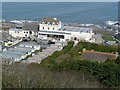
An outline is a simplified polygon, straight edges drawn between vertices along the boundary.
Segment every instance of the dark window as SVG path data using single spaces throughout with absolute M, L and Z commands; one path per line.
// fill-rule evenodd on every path
M 30 31 L 30 34 L 32 34 L 32 31 Z
M 53 29 L 54 31 L 54 28 Z
M 43 28 L 44 30 L 44 27 Z
M 16 29 L 22 29 L 22 27 L 16 27 Z
M 48 37 L 50 37 L 49 33 L 47 36 Z
M 74 36 L 74 40 L 77 40 L 76 36 L 75 38 Z
M 49 31 L 49 26 L 48 29 Z

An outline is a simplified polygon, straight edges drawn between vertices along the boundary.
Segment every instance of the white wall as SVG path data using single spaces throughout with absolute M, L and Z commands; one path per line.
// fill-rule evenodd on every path
M 29 37 L 30 35 L 30 34 L 29 31 L 21 30 L 10 29 L 9 32 L 10 35 L 14 37 Z M 32 35 L 36 34 L 32 31 L 32 33 L 31 36 Z
M 72 40 L 72 39 L 71 35 L 64 35 L 64 39 L 66 40 L 69 39 L 67 40 Z
M 43 24 L 39 24 L 39 28 L 40 26 L 39 30 L 51 30 L 51 31 L 54 30 L 56 31 L 60 29 L 61 29 L 61 24 L 57 25 L 53 25 Z M 44 29 L 43 28 L 44 26 Z M 50 29 L 48 29 L 48 28 L 49 28 Z M 53 29 L 53 28 L 54 28 L 55 29 Z
M 90 40 L 92 37 L 93 33 L 89 33 L 81 32 L 83 33 L 78 32 L 68 31 L 68 32 L 72 34 L 69 36 L 65 36 L 66 38 L 70 38 L 70 36 L 73 40 L 75 36 L 78 40 Z
M 38 35 L 38 38 L 41 39 L 45 39 L 46 40 L 47 39 L 47 35 Z

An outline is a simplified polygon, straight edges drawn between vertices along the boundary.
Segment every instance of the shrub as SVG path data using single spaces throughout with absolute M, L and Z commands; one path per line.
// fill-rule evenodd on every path
M 118 56 L 115 62 L 118 64 L 120 64 L 120 56 Z

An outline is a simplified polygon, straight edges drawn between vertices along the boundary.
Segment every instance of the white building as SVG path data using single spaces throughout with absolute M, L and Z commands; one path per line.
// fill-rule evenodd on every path
M 43 19 L 39 25 L 39 27 L 38 38 L 43 39 L 47 39 L 47 40 L 51 39 L 52 40 L 56 39 L 57 41 L 57 39 L 72 40 L 80 40 L 78 41 L 82 40 L 90 42 L 91 42 L 95 41 L 93 40 L 93 36 L 94 34 L 92 29 L 90 28 L 85 28 L 70 26 L 64 26 L 64 29 L 61 28 L 62 26 L 61 22 L 55 18 L 56 19 L 50 18 L 46 18 L 44 19 Z
M 44 19 L 39 22 L 41 23 L 24 23 L 24 25 L 20 26 L 20 25 L 15 28 L 11 28 L 9 31 L 9 34 L 13 36 L 14 37 L 24 37 L 37 36 L 39 39 L 44 40 L 42 39 L 47 40 L 51 40 L 55 42 L 57 40 L 68 41 L 72 40 L 76 40 L 80 41 L 81 40 L 90 42 L 94 42 L 93 36 L 94 34 L 92 29 L 90 28 L 85 28 L 73 26 L 64 26 L 62 29 L 62 25 L 61 21 L 60 21 L 56 18 L 44 18 Z
M 44 19 L 40 21 L 39 28 L 40 32 L 42 29 L 43 31 L 46 30 L 52 30 L 57 31 L 61 29 L 62 23 L 56 18 L 44 18 Z
M 9 30 L 9 34 L 14 37 L 16 38 L 17 37 L 28 37 L 32 36 L 37 35 L 38 29 L 38 24 L 30 23 L 26 23 L 23 25 L 17 25 L 16 28 L 10 28 Z

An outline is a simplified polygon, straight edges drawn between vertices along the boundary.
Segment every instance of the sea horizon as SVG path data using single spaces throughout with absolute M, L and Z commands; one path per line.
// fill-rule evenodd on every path
M 64 23 L 87 23 L 100 24 L 110 20 L 111 21 L 117 21 L 118 19 L 118 3 L 116 2 L 3 2 L 2 5 L 2 19 L 9 20 L 38 20 L 38 21 L 42 19 L 43 18 L 48 17 L 57 18 L 63 22 Z

